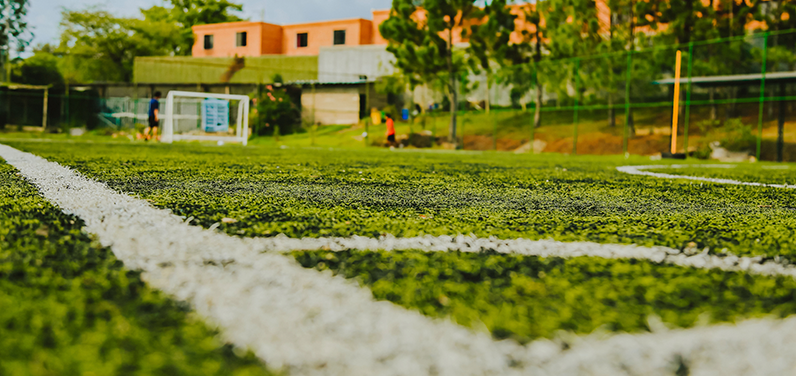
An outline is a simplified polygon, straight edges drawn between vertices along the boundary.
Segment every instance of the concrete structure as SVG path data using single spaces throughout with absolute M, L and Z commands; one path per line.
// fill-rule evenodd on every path
M 302 91 L 301 99 L 302 119 L 305 123 L 326 125 L 333 124 L 357 124 L 361 118 L 365 117 L 367 107 L 381 109 L 388 105 L 386 96 L 377 94 L 373 84 L 328 84 L 313 87 L 307 84 Z
M 318 59 L 318 83 L 343 83 L 371 81 L 378 77 L 392 75 L 395 70 L 393 66 L 394 56 L 386 50 L 384 45 L 371 45 L 355 47 L 321 47 Z

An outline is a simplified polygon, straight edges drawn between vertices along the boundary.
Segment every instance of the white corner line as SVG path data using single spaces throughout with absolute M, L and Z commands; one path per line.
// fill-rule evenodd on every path
M 720 164 L 686 165 L 675 164 L 671 165 L 652 165 L 630 166 L 619 166 L 615 168 L 619 171 L 627 174 L 669 179 L 681 179 L 722 184 L 777 188 L 792 189 L 796 189 L 796 185 L 773 184 L 769 184 L 754 182 L 746 182 L 729 179 L 723 179 L 702 177 L 679 175 L 652 172 L 644 170 L 672 168 L 676 169 L 689 167 L 704 168 L 723 168 L 727 169 L 737 167 L 734 165 Z

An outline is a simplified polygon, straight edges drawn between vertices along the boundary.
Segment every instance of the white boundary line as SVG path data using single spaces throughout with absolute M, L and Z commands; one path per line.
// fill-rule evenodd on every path
M 684 168 L 690 167 L 701 168 L 723 168 L 727 169 L 736 167 L 735 165 L 719 164 L 693 165 L 684 165 L 674 164 L 672 165 L 657 165 L 635 166 L 620 166 L 616 168 L 618 171 L 634 175 L 651 176 L 651 177 L 671 179 L 682 179 L 706 182 L 722 184 L 777 188 L 792 189 L 796 189 L 796 185 L 770 184 L 751 182 L 745 182 L 729 179 L 724 179 L 677 175 L 644 171 L 649 169 Z
M 375 302 L 368 291 L 342 279 L 305 269 L 275 251 L 302 249 L 422 249 L 428 251 L 456 250 L 473 252 L 485 249 L 543 256 L 572 257 L 584 255 L 617 258 L 638 258 L 700 268 L 718 267 L 727 270 L 746 270 L 754 273 L 794 275 L 794 267 L 750 258 L 721 257 L 690 251 L 683 253 L 675 249 L 546 241 L 483 239 L 467 237 L 304 239 L 242 239 L 188 225 L 167 211 L 156 209 L 144 202 L 116 192 L 69 169 L 33 155 L 0 144 L 0 155 L 40 190 L 45 198 L 85 221 L 87 231 L 97 235 L 130 268 L 143 270 L 147 282 L 179 299 L 189 301 L 197 312 L 220 326 L 225 339 L 237 345 L 250 348 L 272 367 L 284 367 L 293 375 L 504 375 L 511 374 L 580 375 L 669 374 L 681 357 L 694 374 L 784 374 L 796 370 L 796 320 L 750 320 L 735 326 L 725 325 L 670 331 L 654 323 L 655 333 L 617 335 L 606 339 L 599 334 L 567 339 L 569 350 L 562 350 L 561 341 L 539 340 L 524 348 L 511 341 L 493 342 L 488 334 L 472 332 L 447 321 L 431 319 L 385 302 Z

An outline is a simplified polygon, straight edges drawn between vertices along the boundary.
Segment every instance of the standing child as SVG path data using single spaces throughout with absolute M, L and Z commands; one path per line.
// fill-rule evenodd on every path
M 390 147 L 394 147 L 396 142 L 395 133 L 394 122 L 390 114 L 386 114 L 386 130 L 387 142 Z
M 150 140 L 153 136 L 157 141 L 158 139 L 157 133 L 159 124 L 159 101 L 161 94 L 158 90 L 154 94 L 154 98 L 151 99 L 149 107 L 148 118 L 148 126 L 144 132 L 144 136 L 146 140 Z M 150 131 L 152 132 L 150 136 Z

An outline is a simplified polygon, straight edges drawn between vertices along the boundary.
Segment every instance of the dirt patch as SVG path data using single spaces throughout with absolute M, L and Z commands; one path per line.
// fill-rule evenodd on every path
M 480 135 L 470 135 L 464 137 L 464 149 L 469 150 L 492 150 L 494 146 L 492 137 Z M 497 141 L 497 150 L 502 151 L 512 151 L 520 147 L 524 143 L 528 140 L 520 140 L 499 138 Z
M 577 147 L 577 154 L 586 155 L 611 155 L 622 154 L 623 150 L 623 137 L 620 136 L 598 133 L 584 135 L 579 137 Z M 631 138 L 628 143 L 628 153 L 635 155 L 654 155 L 666 150 L 669 146 L 669 138 L 661 135 L 645 135 Z M 572 153 L 573 141 L 572 137 L 553 140 L 547 140 L 548 144 L 543 152 L 551 152 L 568 154 Z

